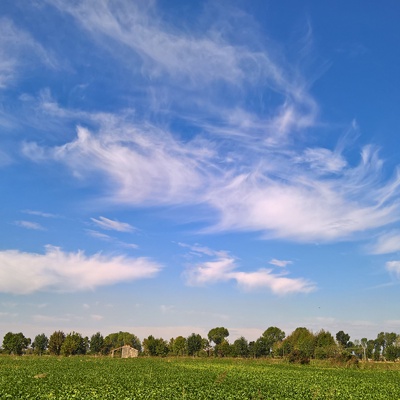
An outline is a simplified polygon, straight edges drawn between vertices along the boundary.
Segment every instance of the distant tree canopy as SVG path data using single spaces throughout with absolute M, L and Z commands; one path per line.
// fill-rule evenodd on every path
M 4 337 L 2 346 L 4 351 L 9 354 L 20 355 L 27 349 L 31 342 L 31 339 L 27 338 L 21 333 L 16 333 L 8 332 Z
M 33 348 L 35 354 L 40 355 L 42 355 L 46 350 L 48 346 L 49 340 L 45 334 L 43 333 L 36 336 L 32 344 L 32 348 Z
M 193 333 L 187 337 L 179 336 L 167 340 L 150 335 L 141 342 L 137 336 L 132 333 L 121 331 L 109 334 L 105 337 L 98 331 L 89 338 L 73 331 L 67 334 L 60 330 L 52 333 L 49 338 L 43 333 L 36 335 L 33 342 L 21 333 L 7 332 L 4 337 L 1 351 L 6 354 L 19 355 L 26 353 L 41 355 L 45 354 L 70 356 L 87 354 L 98 355 L 108 355 L 112 350 L 128 345 L 138 350 L 142 355 L 163 357 L 167 356 L 218 357 L 251 357 L 255 358 L 270 357 L 285 358 L 291 362 L 308 363 L 312 359 L 333 359 L 337 362 L 351 362 L 355 360 L 396 361 L 400 360 L 400 336 L 393 332 L 380 332 L 374 340 L 364 337 L 360 340 L 350 341 L 350 335 L 340 330 L 334 338 L 330 332 L 323 330 L 314 333 L 304 327 L 297 327 L 287 338 L 284 331 L 272 325 L 264 331 L 260 337 L 253 341 L 248 342 L 243 336 L 238 338 L 231 343 L 228 341 L 229 331 L 224 327 L 217 327 L 210 330 L 206 339 L 199 334 Z
M 112 333 L 108 335 L 104 338 L 103 349 L 103 354 L 107 354 L 113 349 L 121 347 L 125 345 L 129 345 L 136 349 L 140 352 L 142 350 L 142 346 L 140 341 L 138 337 L 132 333 L 120 331 L 116 333 Z

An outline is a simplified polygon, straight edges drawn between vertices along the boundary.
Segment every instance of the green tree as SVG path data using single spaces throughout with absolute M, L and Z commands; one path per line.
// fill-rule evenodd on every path
M 336 333 L 336 339 L 339 344 L 343 347 L 346 348 L 350 339 L 350 335 L 347 334 L 342 330 Z
M 235 356 L 238 357 L 248 357 L 249 353 L 249 345 L 247 340 L 242 336 L 234 341 L 233 346 L 233 351 Z
M 285 337 L 285 332 L 280 329 L 276 327 L 271 327 L 267 328 L 262 335 L 262 337 L 264 340 L 266 348 L 266 355 L 268 355 L 272 354 L 272 351 L 274 346 L 277 342 L 281 342 Z
M 25 349 L 27 349 L 31 342 L 31 339 L 27 338 L 21 333 L 16 333 L 8 332 L 3 339 L 3 349 L 6 353 L 11 354 L 18 355 L 22 355 Z
M 335 340 L 331 334 L 332 333 L 322 330 L 315 335 L 314 344 L 314 357 L 317 359 L 322 359 L 331 358 L 335 356 L 337 352 L 337 346 Z
M 300 362 L 304 362 L 314 355 L 314 336 L 306 327 L 300 327 L 296 328 L 294 332 L 284 340 L 283 344 L 284 350 L 284 354 L 290 357 L 292 353 L 295 354 L 295 359 L 303 360 Z
M 149 336 L 143 340 L 143 349 L 145 354 L 151 356 L 156 356 L 157 354 L 157 341 L 154 337 L 154 336 L 151 335 Z
M 179 356 L 183 356 L 186 355 L 187 351 L 187 339 L 181 336 L 179 336 L 174 339 L 171 339 L 170 344 L 170 349 L 173 355 Z
M 65 356 L 86 354 L 86 342 L 85 340 L 80 333 L 74 332 L 70 332 L 65 338 L 61 347 L 61 354 Z
M 120 331 L 116 333 L 112 333 L 108 335 L 104 338 L 103 347 L 103 353 L 108 354 L 112 350 L 123 346 L 128 345 L 136 349 L 140 352 L 142 351 L 142 346 L 140 341 L 138 337 L 132 333 Z
M 200 350 L 202 350 L 203 345 L 203 341 L 202 337 L 198 334 L 192 333 L 187 339 L 187 349 L 188 355 L 192 356 L 199 355 Z
M 46 350 L 48 346 L 49 340 L 45 334 L 43 333 L 36 336 L 32 344 L 32 348 L 34 349 L 34 353 L 41 356 Z
M 60 355 L 62 346 L 65 339 L 65 335 L 63 331 L 56 331 L 50 336 L 49 340 L 48 349 L 50 353 L 51 354 L 56 355 Z
M 93 334 L 90 339 L 90 353 L 94 354 L 98 354 L 102 352 L 104 344 L 104 339 L 101 333 L 100 332 L 96 332 L 98 333 Z
M 212 329 L 208 332 L 208 339 L 213 342 L 217 345 L 221 344 L 223 340 L 227 338 L 229 336 L 229 332 L 227 328 L 221 327 L 217 327 Z

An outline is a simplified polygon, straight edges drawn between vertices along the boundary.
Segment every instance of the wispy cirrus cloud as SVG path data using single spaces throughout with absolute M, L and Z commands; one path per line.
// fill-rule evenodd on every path
M 210 225 L 205 231 L 256 231 L 268 238 L 282 238 L 304 242 L 348 240 L 400 220 L 400 179 L 397 171 L 390 180 L 382 171 L 383 163 L 374 147 L 367 144 L 360 150 L 359 164 L 346 158 L 342 139 L 334 146 L 310 145 L 306 138 L 311 130 L 318 126 L 318 103 L 308 91 L 309 84 L 300 71 L 294 71 L 283 57 L 277 57 L 271 48 L 251 42 L 245 45 L 232 35 L 216 35 L 213 27 L 189 35 L 185 30 L 170 26 L 157 15 L 156 6 L 140 7 L 124 0 L 113 3 L 85 1 L 75 4 L 49 0 L 60 12 L 70 15 L 101 49 L 108 41 L 123 46 L 131 56 L 140 61 L 141 70 L 131 69 L 147 94 L 155 81 L 160 82 L 167 101 L 162 105 L 155 103 L 148 97 L 141 98 L 151 110 L 144 114 L 122 111 L 114 113 L 88 112 L 63 108 L 47 96 L 41 104 L 42 110 L 58 118 L 77 122 L 77 136 L 61 145 L 45 147 L 33 142 L 23 143 L 23 154 L 38 162 L 51 160 L 68 166 L 76 178 L 102 187 L 106 202 L 135 206 L 174 205 L 204 206 L 208 208 Z M 179 125 L 183 121 L 187 135 L 158 121 L 157 117 L 166 115 Z M 246 106 L 247 101 L 254 104 L 256 90 L 260 98 L 272 97 L 273 101 L 262 103 L 259 108 Z M 190 95 L 179 96 L 186 86 L 190 86 Z M 221 95 L 221 88 L 235 96 Z M 352 130 L 358 129 L 353 121 Z M 84 128 L 86 122 L 91 128 Z
M 161 265 L 146 258 L 130 258 L 122 256 L 108 256 L 97 254 L 86 256 L 83 252 L 69 253 L 63 252 L 59 247 L 47 246 L 44 254 L 26 253 L 16 250 L 6 250 L 0 252 L 0 293 L 28 294 L 39 291 L 68 292 L 92 290 L 100 286 L 112 285 L 121 282 L 127 282 L 154 277 L 162 269 Z
M 23 213 L 27 214 L 41 217 L 46 218 L 59 218 L 59 216 L 51 213 L 48 213 L 36 210 L 32 210 L 26 209 L 27 210 L 22 210 Z
M 31 65 L 32 61 L 35 57 L 37 62 L 51 68 L 55 68 L 57 64 L 55 60 L 29 33 L 18 28 L 13 21 L 3 16 L 0 20 L 0 89 L 4 88 L 12 84 L 17 77 L 21 69 Z
M 271 259 L 269 262 L 269 264 L 280 267 L 284 268 L 285 267 L 293 263 L 291 262 L 293 261 L 283 260 L 275 259 Z
M 368 247 L 368 251 L 373 254 L 387 254 L 396 252 L 400 251 L 400 231 L 396 230 L 392 230 L 394 231 L 387 232 L 380 235 L 376 240 L 376 242 Z
M 288 277 L 286 273 L 275 274 L 271 269 L 260 269 L 256 271 L 238 271 L 236 261 L 233 257 L 224 257 L 192 266 L 187 269 L 184 275 L 189 285 L 199 285 L 214 284 L 220 282 L 224 282 L 235 281 L 239 287 L 247 291 L 260 290 L 266 289 L 277 295 L 286 295 L 292 293 L 308 293 L 314 291 L 316 288 L 315 284 L 303 278 L 294 278 Z
M 42 225 L 36 222 L 21 220 L 19 221 L 15 221 L 14 224 L 18 226 L 26 229 L 35 230 L 47 230 Z
M 86 232 L 89 236 L 108 242 L 112 243 L 118 246 L 118 247 L 130 249 L 137 249 L 138 245 L 134 243 L 128 243 L 115 238 L 102 232 L 99 232 L 95 230 L 87 229 Z
M 112 220 L 102 216 L 101 215 L 98 219 L 94 218 L 91 218 L 91 221 L 95 223 L 97 226 L 101 228 L 101 229 L 110 230 L 121 232 L 131 232 L 135 230 L 133 226 L 128 223 L 122 222 L 116 220 Z

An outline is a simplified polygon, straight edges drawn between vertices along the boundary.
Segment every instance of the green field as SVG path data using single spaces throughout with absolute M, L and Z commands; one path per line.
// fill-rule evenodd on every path
M 358 368 L 333 367 L 328 364 L 292 365 L 261 360 L 152 358 L 120 359 L 85 357 L 35 357 L 31 356 L 17 357 L 1 356 L 0 361 L 0 399 L 174 399 L 297 399 L 400 399 L 400 367 L 396 364 L 372 364 L 362 365 Z

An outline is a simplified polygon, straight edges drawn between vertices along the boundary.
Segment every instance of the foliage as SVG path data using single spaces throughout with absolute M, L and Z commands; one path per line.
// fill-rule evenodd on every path
M 189 356 L 192 356 L 199 355 L 200 350 L 202 350 L 203 345 L 203 341 L 202 337 L 198 334 L 192 333 L 187 339 L 187 352 Z
M 141 352 L 142 348 L 141 343 L 138 337 L 132 333 L 120 331 L 116 333 L 112 333 L 108 335 L 104 338 L 103 346 L 103 350 L 102 350 L 104 354 L 109 354 L 111 350 L 117 348 L 121 347 L 125 345 L 129 345 L 134 348 Z
M 90 353 L 93 354 L 98 354 L 102 352 L 103 351 L 104 341 L 103 335 L 99 332 L 98 332 L 91 336 L 90 341 Z
M 86 344 L 85 340 L 82 336 L 82 335 L 76 332 L 70 332 L 65 338 L 61 347 L 61 354 L 65 356 L 78 355 L 82 355 L 86 353 Z
M 64 332 L 60 331 L 55 331 L 50 337 L 48 347 L 50 354 L 56 355 L 60 355 L 62 346 L 65 339 L 65 335 Z
M 174 339 L 173 337 L 170 341 L 169 346 L 170 355 L 171 354 L 177 356 L 183 356 L 187 354 L 187 339 L 181 336 L 179 336 Z
M 276 327 L 269 327 L 268 329 L 263 332 L 262 337 L 264 341 L 266 348 L 266 355 L 271 355 L 273 351 L 273 349 L 276 343 L 281 342 L 285 337 L 285 332 L 280 329 Z
M 233 344 L 233 355 L 237 357 L 248 357 L 249 353 L 249 346 L 247 341 L 243 336 L 238 339 L 235 340 Z
M 229 336 L 229 332 L 227 328 L 223 327 L 218 327 L 211 329 L 208 333 L 208 339 L 213 342 L 217 345 L 221 344 L 223 340 Z
M 22 355 L 25 349 L 27 349 L 31 342 L 31 339 L 27 338 L 21 333 L 15 333 L 9 332 L 4 335 L 3 341 L 3 349 L 6 353 L 11 354 L 18 355 Z
M 36 336 L 32 344 L 32 348 L 34 349 L 34 353 L 38 355 L 42 355 L 46 350 L 48 346 L 49 340 L 45 334 L 43 333 Z
M 347 347 L 348 343 L 350 339 L 350 335 L 347 334 L 342 330 L 336 333 L 336 339 L 339 344 L 343 347 Z

